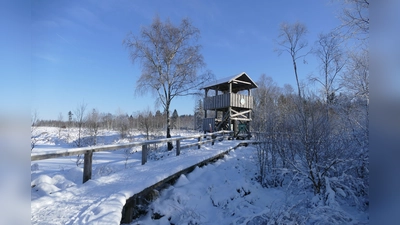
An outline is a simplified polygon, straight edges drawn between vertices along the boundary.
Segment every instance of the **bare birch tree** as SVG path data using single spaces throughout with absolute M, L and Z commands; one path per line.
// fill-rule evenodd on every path
M 198 99 L 196 105 L 195 104 L 194 115 L 194 130 L 200 130 L 202 127 L 202 120 L 204 117 L 204 112 L 203 103 L 202 99 Z
M 138 128 L 141 131 L 145 132 L 146 136 L 146 139 L 149 140 L 150 138 L 150 133 L 154 131 L 154 124 L 153 122 L 154 118 L 150 109 L 148 108 L 138 113 L 138 118 L 137 118 L 139 123 Z
M 129 34 L 122 43 L 129 49 L 133 63 L 140 61 L 142 69 L 142 73 L 136 84 L 136 93 L 141 94 L 145 94 L 151 91 L 157 98 L 157 102 L 161 104 L 166 113 L 167 127 L 167 138 L 171 138 L 170 129 L 170 106 L 173 99 L 177 97 L 197 94 L 200 86 L 207 82 L 213 77 L 212 73 L 208 71 L 201 74 L 199 72 L 205 65 L 202 54 L 200 52 L 201 47 L 197 42 L 200 37 L 200 31 L 195 27 L 191 23 L 188 19 L 183 19 L 177 27 L 168 20 L 163 23 L 157 15 L 150 26 L 141 28 L 140 35 Z M 173 146 L 170 141 L 168 144 L 168 150 L 172 150 Z
M 128 137 L 129 131 L 129 116 L 120 108 L 118 108 L 115 118 L 115 127 L 119 130 L 121 138 L 125 138 Z
M 78 138 L 75 142 L 77 147 L 82 147 L 82 145 L 83 145 L 81 136 L 82 134 L 82 129 L 85 122 L 85 113 L 87 106 L 87 104 L 83 102 L 79 104 L 78 105 L 75 111 L 76 123 L 78 127 Z
M 58 138 L 61 139 L 61 131 L 65 125 L 64 125 L 62 112 L 60 112 L 58 116 Z
M 97 109 L 93 108 L 91 112 L 88 113 L 86 120 L 87 120 L 87 124 L 89 129 L 90 135 L 92 139 L 92 145 L 97 145 L 97 138 L 100 125 L 100 114 Z
M 346 62 L 344 52 L 341 47 L 343 42 L 339 34 L 335 32 L 331 32 L 326 34 L 320 34 L 318 40 L 316 41 L 314 53 L 318 59 L 320 63 L 320 75 L 318 76 L 310 77 L 311 81 L 317 82 L 321 84 L 324 97 L 326 103 L 332 103 L 335 92 L 340 89 L 336 81 L 337 81 L 344 67 Z
M 103 127 L 108 130 L 112 130 L 114 125 L 114 116 L 110 113 L 103 113 L 99 116 L 101 117 L 102 124 L 103 122 Z
M 37 126 L 38 126 L 39 118 L 37 111 L 38 110 L 34 110 L 32 113 L 31 118 L 31 151 L 32 151 L 36 144 L 37 140 L 38 134 L 36 134 Z
M 280 24 L 279 34 L 277 43 L 280 47 L 275 50 L 279 55 L 286 51 L 290 54 L 292 61 L 296 80 L 298 91 L 298 95 L 301 99 L 301 87 L 299 81 L 298 73 L 297 68 L 297 62 L 300 58 L 304 58 L 309 52 L 303 53 L 299 52 L 303 50 L 309 45 L 306 39 L 305 41 L 305 36 L 308 32 L 307 28 L 303 23 L 297 22 L 293 24 L 289 24 L 285 22 Z

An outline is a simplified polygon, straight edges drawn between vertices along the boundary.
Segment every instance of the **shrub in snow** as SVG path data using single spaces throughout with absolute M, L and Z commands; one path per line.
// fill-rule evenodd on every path
M 75 163 L 77 167 L 78 167 L 84 163 L 84 155 L 82 154 L 78 154 L 80 155 L 76 155 L 76 158 Z
M 182 208 L 179 208 L 181 207 L 174 205 L 176 206 L 172 206 L 175 208 L 175 211 L 170 218 L 171 218 L 170 221 L 172 224 L 187 224 L 189 225 L 202 224 L 202 218 L 204 218 L 204 216 L 197 211 L 197 210 L 187 206 Z
M 367 129 L 364 125 L 366 114 L 359 113 L 360 107 L 357 102 L 352 102 L 347 99 L 338 99 L 334 102 L 328 104 L 313 96 L 301 99 L 291 96 L 275 96 L 273 92 L 258 93 L 261 89 L 254 95 L 262 94 L 258 100 L 253 118 L 254 127 L 258 132 L 255 139 L 263 142 L 255 150 L 255 156 L 257 167 L 256 180 L 264 187 L 272 188 L 281 186 L 292 192 L 313 192 L 315 198 L 311 202 L 314 207 L 328 207 L 333 210 L 339 209 L 342 203 L 350 204 L 362 210 L 367 210 L 369 205 L 368 141 Z M 348 221 L 338 211 L 329 215 L 339 217 L 338 221 Z
M 133 155 L 134 150 L 133 152 L 133 148 L 128 148 L 124 149 L 125 165 L 125 170 L 127 167 L 128 161 L 131 155 L 132 153 Z
M 114 173 L 117 169 L 110 165 L 101 165 L 103 166 L 99 166 L 94 169 L 92 176 L 94 178 L 96 178 L 109 175 L 109 174 Z
M 37 163 L 35 163 L 31 165 L 31 171 L 38 171 L 39 169 L 39 164 Z

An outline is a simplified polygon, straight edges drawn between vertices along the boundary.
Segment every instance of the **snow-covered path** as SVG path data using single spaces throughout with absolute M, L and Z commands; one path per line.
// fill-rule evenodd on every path
M 254 172 L 256 171 L 257 166 L 255 162 L 255 149 L 254 146 L 240 147 L 231 151 L 222 158 L 213 163 L 201 167 L 197 167 L 189 174 L 182 174 L 176 182 L 159 193 L 159 197 L 148 206 L 147 213 L 134 220 L 131 225 L 159 225 L 182 224 L 229 224 L 233 225 L 256 224 L 270 224 L 268 222 L 273 221 L 273 215 L 279 213 L 286 199 L 286 192 L 280 188 L 264 188 L 256 181 Z M 277 224 L 286 224 L 277 222 Z
M 180 156 L 169 156 L 160 160 L 147 162 L 145 165 L 141 165 L 140 160 L 130 163 L 128 168 L 109 175 L 103 176 L 90 180 L 84 184 L 80 184 L 54 191 L 47 195 L 31 200 L 31 224 L 119 224 L 121 217 L 121 212 L 127 198 L 160 181 L 190 166 L 212 157 L 237 145 L 240 141 L 224 141 L 218 142 L 213 146 L 204 146 L 200 149 L 195 148 L 182 151 Z

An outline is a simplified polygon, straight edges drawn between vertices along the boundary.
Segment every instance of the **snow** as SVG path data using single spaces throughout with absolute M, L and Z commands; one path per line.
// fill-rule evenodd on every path
M 161 191 L 159 197 L 148 206 L 148 212 L 132 222 L 132 224 L 266 224 L 278 223 L 294 224 L 298 221 L 308 221 L 307 223 L 355 224 L 367 221 L 367 214 L 359 211 L 350 205 L 339 205 L 334 208 L 327 206 L 317 206 L 321 201 L 308 191 L 296 190 L 295 184 L 287 187 L 264 188 L 255 179 L 257 171 L 254 146 L 238 148 L 214 163 L 195 168 L 191 173 L 180 176 L 174 184 Z M 200 149 L 194 147 L 181 150 L 181 154 L 176 156 L 175 151 L 167 152 L 163 146 L 151 151 L 146 165 L 141 165 L 141 147 L 94 153 L 92 179 L 82 185 L 82 164 L 76 165 L 77 156 L 71 156 L 31 162 L 31 224 L 119 224 L 123 207 L 127 199 L 131 196 L 179 171 L 238 145 L 239 141 L 226 141 L 216 142 L 214 146 L 207 144 Z M 37 145 L 32 152 L 52 151 L 74 147 L 68 137 L 74 136 L 74 131 L 65 132 L 59 136 L 57 128 L 40 128 L 37 132 L 45 136 L 38 135 Z M 135 133 L 129 138 L 122 139 L 113 131 L 101 131 L 101 145 L 116 144 L 145 140 L 139 133 Z M 173 131 L 174 136 L 188 136 L 194 133 L 183 131 Z

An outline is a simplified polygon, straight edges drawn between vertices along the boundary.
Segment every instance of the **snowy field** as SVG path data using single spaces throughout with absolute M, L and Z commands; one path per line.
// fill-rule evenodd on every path
M 189 174 L 183 175 L 172 185 L 161 191 L 159 197 L 149 205 L 147 213 L 134 220 L 131 224 L 368 224 L 368 213 L 356 208 L 346 196 L 336 195 L 335 204 L 326 206 L 320 198 L 314 196 L 312 189 L 300 189 L 298 183 L 303 181 L 289 176 L 283 181 L 283 185 L 275 188 L 264 188 L 256 181 L 257 171 L 255 147 L 250 146 L 234 149 L 222 159 L 212 164 L 197 168 Z M 165 178 L 170 174 L 178 171 L 237 145 L 239 141 L 222 141 L 214 145 L 206 144 L 200 150 L 196 147 L 183 149 L 180 156 L 175 156 L 175 151 L 167 152 L 165 146 L 154 146 L 145 165 L 141 165 L 141 148 L 136 148 L 94 153 L 92 180 L 82 184 L 83 159 L 72 156 L 31 162 L 31 224 L 118 224 L 121 217 L 121 211 L 126 199 L 149 185 Z M 74 147 L 77 134 L 77 129 L 64 129 L 40 127 L 34 130 L 35 146 L 32 152 L 52 151 Z M 100 130 L 96 144 L 101 145 L 124 143 L 144 140 L 144 136 L 137 131 L 122 139 L 117 131 Z M 172 136 L 189 136 L 196 133 L 188 131 L 172 131 Z

